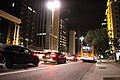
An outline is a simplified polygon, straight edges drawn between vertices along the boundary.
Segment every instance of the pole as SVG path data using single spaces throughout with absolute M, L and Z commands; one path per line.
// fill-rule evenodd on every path
M 51 33 L 51 50 L 53 50 L 53 33 L 54 21 L 54 11 L 52 9 L 52 20 Z
M 20 44 L 19 43 L 18 40 L 19 42 L 19 33 L 20 25 L 17 25 L 17 32 L 16 41 L 16 45 Z
M 82 50 L 83 46 L 83 41 L 81 39 L 81 56 L 83 56 L 83 48 Z
M 82 50 L 83 46 L 83 42 L 84 38 L 83 36 L 80 37 L 81 43 L 81 54 L 80 54 L 82 58 L 83 54 L 83 48 Z

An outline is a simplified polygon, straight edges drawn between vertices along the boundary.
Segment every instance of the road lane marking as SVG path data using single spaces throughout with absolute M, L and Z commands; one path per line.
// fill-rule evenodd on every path
M 20 73 L 32 71 L 38 70 L 47 69 L 53 67 L 51 68 L 60 66 L 69 65 L 67 64 L 62 64 L 60 65 L 54 66 L 50 66 L 41 68 L 37 67 L 33 69 L 24 70 L 11 72 L 0 73 L 0 76 L 7 75 L 15 74 Z M 72 62 L 68 64 L 74 64 L 74 62 L 72 63 Z
M 94 64 L 90 65 L 90 67 L 87 67 L 81 75 L 77 80 L 82 80 L 82 79 L 90 69 Z

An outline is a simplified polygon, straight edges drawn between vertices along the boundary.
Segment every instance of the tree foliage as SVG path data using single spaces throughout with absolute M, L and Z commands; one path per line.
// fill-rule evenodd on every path
M 108 42 L 107 31 L 108 30 L 104 29 L 100 28 L 102 29 L 97 29 L 93 31 L 91 30 L 88 31 L 85 37 L 84 41 L 86 44 L 90 44 L 94 46 L 97 51 L 97 53 L 101 53 L 105 52 L 105 50 L 109 48 Z M 103 52 L 100 52 L 101 51 Z

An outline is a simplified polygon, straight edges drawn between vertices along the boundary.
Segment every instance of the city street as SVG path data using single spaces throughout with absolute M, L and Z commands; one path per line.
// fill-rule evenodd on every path
M 82 79 L 82 78 L 89 69 L 93 64 L 94 63 L 84 63 L 80 61 L 76 62 L 68 62 L 65 64 L 58 64 L 60 65 L 55 64 L 51 63 L 53 64 L 48 63 L 44 64 L 46 63 L 40 63 L 38 67 L 34 67 L 31 65 L 30 64 L 28 65 L 17 66 L 17 65 L 11 70 L 6 70 L 1 67 L 0 68 L 0 80 L 9 80 L 7 79 L 12 80 L 78 80 Z
M 0 80 L 120 80 L 120 0 L 75 0 L 19 0 L 2 0 L 0 4 Z

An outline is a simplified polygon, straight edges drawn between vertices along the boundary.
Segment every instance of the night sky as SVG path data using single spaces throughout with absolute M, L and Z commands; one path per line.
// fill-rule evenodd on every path
M 101 21 L 105 18 L 105 14 L 106 4 L 107 0 L 63 0 L 62 2 L 64 6 L 63 5 L 61 9 L 64 7 L 69 8 L 71 12 L 71 13 L 70 17 L 71 15 L 70 22 L 71 26 L 79 33 L 81 32 L 81 35 L 85 35 L 87 31 L 91 29 L 92 30 L 93 30 L 97 29 L 101 27 L 100 24 L 101 26 Z

